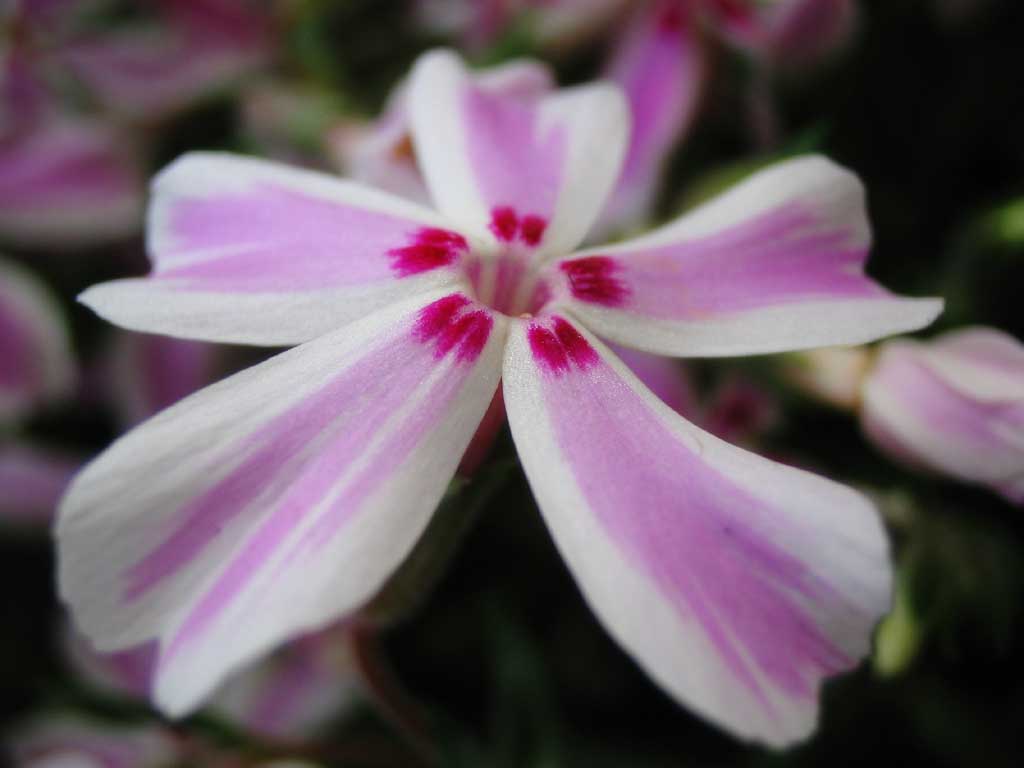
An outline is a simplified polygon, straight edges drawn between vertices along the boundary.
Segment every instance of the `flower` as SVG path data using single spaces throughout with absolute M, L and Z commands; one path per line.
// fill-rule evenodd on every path
M 16 245 L 40 248 L 82 247 L 114 240 L 136 233 L 141 227 L 143 188 L 140 156 L 122 131 L 96 117 L 79 114 L 63 108 L 38 81 L 23 51 L 11 50 L 2 58 L 0 77 L 0 239 Z
M 31 409 L 69 394 L 74 385 L 75 371 L 69 338 L 59 306 L 47 287 L 21 267 L 7 260 L 0 260 L 0 425 L 19 420 Z
M 1014 503 L 1024 503 L 1024 344 L 996 328 L 972 327 L 945 334 L 927 343 L 901 339 L 883 344 L 863 381 L 860 414 L 865 433 L 887 454 L 907 464 L 993 488 Z
M 159 0 L 153 18 L 128 22 L 113 30 L 75 36 L 59 47 L 57 57 L 87 88 L 105 108 L 136 120 L 156 120 L 192 105 L 206 96 L 235 82 L 267 62 L 270 57 L 272 36 L 270 20 L 245 0 L 190 0 L 186 4 L 175 0 Z
M 512 435 L 539 506 L 586 599 L 609 632 L 664 689 L 701 715 L 742 737 L 783 746 L 812 732 L 821 679 L 850 667 L 867 651 L 871 627 L 888 607 L 890 578 L 886 537 L 871 502 L 848 488 L 735 448 L 689 424 L 647 390 L 598 337 L 665 355 L 739 355 L 862 341 L 931 323 L 942 302 L 892 296 L 861 272 L 870 239 L 861 186 L 854 176 L 821 157 L 799 158 L 760 172 L 721 197 L 641 238 L 574 254 L 614 185 L 627 142 L 628 110 L 620 90 L 606 82 L 560 91 L 533 102 L 502 97 L 476 85 L 456 56 L 444 51 L 426 54 L 415 66 L 408 90 L 413 139 L 437 212 L 351 182 L 232 155 L 195 152 L 175 162 L 155 180 L 148 238 L 155 271 L 148 277 L 94 285 L 80 299 L 107 319 L 132 329 L 227 342 L 299 346 L 191 396 L 124 436 L 79 475 L 62 504 L 57 528 L 60 590 L 80 625 L 102 651 L 160 639 L 154 698 L 172 716 L 194 709 L 226 675 L 280 643 L 358 610 L 381 588 L 423 531 L 501 382 Z

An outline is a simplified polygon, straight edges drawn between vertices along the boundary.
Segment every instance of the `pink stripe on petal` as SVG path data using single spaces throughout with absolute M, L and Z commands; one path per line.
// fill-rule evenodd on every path
M 434 426 L 448 413 L 464 383 L 464 375 L 445 375 L 423 395 L 423 404 L 381 445 L 372 451 L 373 457 L 364 468 L 344 484 L 344 490 L 333 498 L 329 495 L 349 466 L 363 455 L 388 418 L 393 415 L 409 392 L 415 391 L 424 374 L 423 362 L 411 360 L 400 374 L 402 378 L 390 380 L 384 393 L 366 381 L 344 393 L 332 392 L 330 400 L 338 402 L 378 392 L 371 410 L 363 414 L 359 423 L 336 431 L 333 439 L 322 448 L 277 503 L 274 510 L 189 615 L 167 646 L 166 655 L 172 657 L 219 615 L 278 553 L 289 535 L 311 514 L 321 516 L 287 560 L 290 564 L 299 553 L 310 557 L 343 527 L 369 496 L 390 479 L 396 466 L 400 466 Z M 412 341 L 434 347 L 433 358 L 440 360 L 451 352 L 459 363 L 474 362 L 488 339 L 493 322 L 488 313 L 473 309 L 466 311 L 465 298 L 457 295 L 440 300 L 423 309 L 409 336 Z M 387 364 L 361 361 L 358 368 L 373 373 Z M 381 351 L 392 356 L 398 341 Z M 323 414 L 325 408 L 318 404 L 309 413 Z M 330 499 L 328 508 L 318 513 L 318 505 Z M 452 305 L 458 301 L 459 307 L 453 313 Z
M 822 679 L 851 667 L 867 650 L 871 627 L 887 606 L 889 573 L 885 540 L 873 509 L 857 494 L 803 472 L 764 460 L 724 443 L 679 418 L 642 387 L 604 347 L 563 318 L 523 321 L 511 334 L 504 380 L 510 423 L 528 477 L 556 541 L 595 610 L 616 637 L 662 685 L 698 711 L 748 737 L 782 745 L 805 735 L 813 725 L 817 694 Z
M 152 277 L 115 281 L 91 287 L 80 299 L 107 319 L 129 329 L 208 341 L 280 346 L 307 342 L 403 299 L 456 283 L 459 276 L 458 266 L 470 243 L 431 211 L 381 192 L 323 174 L 239 156 L 213 153 L 189 153 L 157 176 L 149 215 L 148 248 L 154 267 Z
M 193 710 L 227 673 L 283 641 L 342 617 L 369 598 L 410 550 L 454 472 L 497 387 L 504 320 L 462 296 L 433 291 L 427 299 L 409 299 L 202 390 L 133 430 L 84 470 L 64 500 L 57 528 L 61 593 L 75 610 L 76 620 L 102 648 L 124 647 L 158 637 L 161 647 L 154 697 L 171 715 Z M 113 557 L 100 556 L 116 540 Z
M 439 210 L 477 235 L 499 243 L 514 243 L 536 251 L 538 257 L 568 252 L 581 241 L 602 207 L 618 173 L 626 143 L 628 113 L 620 90 L 606 82 L 541 95 L 533 88 L 519 94 L 513 90 L 487 86 L 482 75 L 473 76 L 452 51 L 432 51 L 422 56 L 412 72 L 409 89 L 409 114 L 417 161 Z
M 1024 476 L 1024 386 L 1020 374 L 1024 347 L 1001 333 L 979 330 L 950 334 L 928 343 L 899 340 L 885 344 L 864 383 L 861 410 L 862 423 L 869 437 L 887 454 L 908 465 L 945 474 L 963 481 L 983 484 L 1004 493 Z M 999 354 L 1001 365 L 997 365 L 992 353 Z
M 863 343 L 896 332 L 916 329 L 932 321 L 941 309 L 941 301 L 895 297 L 863 273 L 871 238 L 862 187 L 855 176 L 822 157 L 809 156 L 784 161 L 754 174 L 725 193 L 659 229 L 634 240 L 585 251 L 547 266 L 547 274 L 557 301 L 567 303 L 588 328 L 620 344 L 674 356 L 717 356 L 774 352 L 844 344 Z
M 380 390 L 377 373 L 395 355 L 391 345 L 383 345 L 367 353 L 355 364 L 302 402 L 286 411 L 244 441 L 240 448 L 244 457 L 235 469 L 179 511 L 177 527 L 162 542 L 124 574 L 125 600 L 139 600 L 164 581 L 188 566 L 213 542 L 228 522 L 262 497 L 279 479 L 279 471 L 307 458 L 310 443 L 322 445 L 328 440 L 325 431 L 336 432 L 341 427 L 325 418 L 325 414 L 332 414 L 340 404 L 364 397 L 367 392 Z M 400 404 L 405 393 L 413 389 L 423 373 L 410 363 L 398 371 L 390 392 L 374 401 L 360 432 L 349 434 L 353 439 L 364 438 Z M 354 444 L 344 456 L 350 460 L 357 448 Z
M 862 274 L 867 249 L 849 246 L 846 231 L 823 231 L 814 215 L 795 206 L 765 214 L 725 232 L 672 245 L 633 251 L 617 258 L 598 256 L 564 262 L 560 266 L 569 278 L 570 289 L 575 297 L 586 302 L 636 307 L 655 318 L 693 319 L 716 314 L 818 298 L 881 296 L 885 291 Z
M 477 86 L 469 86 L 463 96 L 464 118 L 467 124 L 469 158 L 484 198 L 501 207 L 496 210 L 508 227 L 515 213 L 550 218 L 554 212 L 566 154 L 566 128 L 561 125 L 542 127 L 537 106 L 487 92 Z M 511 234 L 502 229 L 503 239 L 511 239 Z
M 347 286 L 411 275 L 452 264 L 467 245 L 461 235 L 443 230 L 417 228 L 406 219 L 351 207 L 269 184 L 241 195 L 184 201 L 172 211 L 169 228 L 175 246 L 162 253 L 156 274 L 159 278 L 184 280 L 185 285 L 245 291 L 311 290 L 333 286 Z M 206 252 L 213 255 L 193 261 L 188 255 Z

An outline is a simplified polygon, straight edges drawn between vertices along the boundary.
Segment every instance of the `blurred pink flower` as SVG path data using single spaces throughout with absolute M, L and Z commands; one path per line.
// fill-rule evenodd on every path
M 120 130 L 96 117 L 82 115 L 63 109 L 34 76 L 22 52 L 8 51 L 3 59 L 0 86 L 0 239 L 14 245 L 33 248 L 80 248 L 125 237 L 141 230 L 143 184 L 138 147 Z
M 267 62 L 272 54 L 272 29 L 269 17 L 248 0 L 160 0 L 153 18 L 128 23 L 113 29 L 81 35 L 61 45 L 56 55 L 106 108 L 135 119 L 153 120 L 183 109 L 209 94 L 234 83 Z
M 991 328 L 975 327 L 948 333 L 928 342 L 899 339 L 883 344 L 863 384 L 861 418 L 865 432 L 887 454 L 912 466 L 939 472 L 963 481 L 988 486 L 1015 503 L 1024 503 L 1024 345 L 1010 335 Z
M 0 260 L 0 425 L 18 420 L 35 407 L 70 394 L 75 382 L 75 367 L 66 325 L 57 301 L 45 285 L 23 268 L 8 260 Z

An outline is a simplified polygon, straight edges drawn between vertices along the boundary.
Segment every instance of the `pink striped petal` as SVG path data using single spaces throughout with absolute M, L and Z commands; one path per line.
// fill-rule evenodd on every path
M 931 323 L 941 310 L 940 299 L 904 299 L 886 291 L 862 272 L 871 240 L 862 186 L 854 175 L 819 156 L 810 156 L 784 162 L 758 173 L 716 199 L 641 238 L 613 246 L 585 251 L 551 265 L 548 276 L 554 295 L 591 329 L 621 344 L 663 354 L 687 356 L 719 356 L 766 353 L 823 346 L 861 343 L 894 333 L 917 329 Z
M 412 143 L 408 103 L 408 85 L 404 81 L 392 92 L 382 117 L 369 126 L 346 123 L 336 129 L 332 137 L 332 146 L 345 173 L 353 179 L 417 202 L 429 203 L 430 195 L 419 168 Z M 554 88 L 554 78 L 549 68 L 541 62 L 530 60 L 513 60 L 496 67 L 480 71 L 474 78 L 475 84 L 485 91 L 502 97 L 528 101 L 538 99 Z
M 186 3 L 166 1 L 164 14 L 153 22 L 131 24 L 67 46 L 59 55 L 75 74 L 106 107 L 136 119 L 158 118 L 186 107 L 215 90 L 226 86 L 263 64 L 268 59 L 270 39 L 266 19 L 253 11 L 252 4 L 235 0 L 190 0 Z
M 140 161 L 122 135 L 107 125 L 80 119 L 56 118 L 45 122 L 0 144 L 0 239 L 29 248 L 79 248 L 131 236 L 141 230 L 143 188 Z
M 683 417 L 692 420 L 699 419 L 699 408 L 696 395 L 687 370 L 680 361 L 670 358 L 612 344 L 610 346 L 613 352 L 653 394 Z
M 129 647 L 155 637 L 161 642 L 154 697 L 165 711 L 177 715 L 193 709 L 230 672 L 290 638 L 322 626 L 355 609 L 372 596 L 414 544 L 452 476 L 497 387 L 506 321 L 457 294 L 438 293 L 402 302 L 212 386 L 180 402 L 119 440 L 77 478 L 63 503 L 57 526 L 60 590 L 82 628 L 101 651 Z
M 0 448 L 0 520 L 17 524 L 24 524 L 47 528 L 55 515 L 59 500 L 82 463 L 79 459 L 25 445 L 5 445 Z
M 600 241 L 600 235 L 645 225 L 660 187 L 662 174 L 671 152 L 687 131 L 695 115 L 705 71 L 705 64 L 697 21 L 678 0 L 661 0 L 642 5 L 618 42 L 606 74 L 610 80 L 622 86 L 628 100 L 632 116 L 632 129 L 625 161 L 615 189 L 597 225 L 599 234 L 592 232 L 591 241 Z
M 1024 373 L 1024 345 L 1004 332 L 986 328 L 974 328 L 947 334 L 927 344 L 903 339 L 885 343 L 863 386 L 861 414 L 864 429 L 877 445 L 895 458 L 913 466 L 926 468 L 964 481 L 990 486 L 1017 504 L 1024 501 Z
M 301 343 L 328 332 L 396 300 L 453 282 L 456 266 L 471 245 L 432 212 L 380 192 L 321 174 L 240 156 L 212 153 L 189 153 L 156 177 L 149 216 L 148 247 L 154 270 L 148 278 L 120 280 L 89 288 L 80 299 L 108 320 L 130 329 L 212 341 L 273 345 Z
M 868 651 L 871 628 L 888 607 L 891 576 L 885 535 L 871 502 L 854 491 L 803 471 L 777 464 L 732 446 L 686 422 L 658 400 L 596 339 L 558 315 L 511 323 L 503 382 L 511 429 L 528 478 L 554 539 L 594 611 L 608 630 L 655 681 L 688 707 L 741 737 L 780 746 L 806 737 L 814 728 L 819 688 L 824 678 L 851 668 Z
M 490 238 L 492 243 L 514 244 L 543 254 L 568 252 L 582 240 L 604 204 L 621 166 L 628 128 L 628 112 L 620 90 L 606 83 L 559 91 L 542 99 L 518 99 L 495 94 L 477 85 L 454 53 L 438 51 L 424 55 L 414 68 L 410 89 L 410 111 L 417 158 L 438 208 L 471 231 Z
M 30 274 L 10 261 L 0 260 L 0 424 L 19 418 L 36 405 L 69 394 L 73 384 L 75 372 L 68 334 L 58 304 L 45 286 Z

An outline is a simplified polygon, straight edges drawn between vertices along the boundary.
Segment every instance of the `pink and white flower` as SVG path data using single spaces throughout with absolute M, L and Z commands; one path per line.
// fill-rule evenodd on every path
M 1010 335 L 991 328 L 974 327 L 945 334 L 930 342 L 899 340 L 884 343 L 862 386 L 861 419 L 866 434 L 888 454 L 908 464 L 993 488 L 1015 503 L 1024 503 L 1024 345 Z
M 74 39 L 60 46 L 59 58 L 106 108 L 135 119 L 157 119 L 189 106 L 218 89 L 230 85 L 269 61 L 272 40 L 269 19 L 246 0 L 160 0 L 155 18 L 126 24 L 113 30 Z
M 125 237 L 141 230 L 143 187 L 141 165 L 136 146 L 118 129 L 94 117 L 80 115 L 63 109 L 33 76 L 21 52 L 9 51 L 4 58 L 0 84 L 0 239 L 21 246 L 51 248 L 87 246 Z
M 69 394 L 74 385 L 75 371 L 69 336 L 59 305 L 46 286 L 27 271 L 10 261 L 0 259 L 0 424 L 15 421 L 33 408 Z
M 226 675 L 281 643 L 358 610 L 379 590 L 420 536 L 501 383 L 512 434 L 544 517 L 590 605 L 606 628 L 659 684 L 694 711 L 743 737 L 783 746 L 812 732 L 821 680 L 851 667 L 867 651 L 871 627 L 889 606 L 890 572 L 885 534 L 871 502 L 850 489 L 737 449 L 691 425 L 650 393 L 597 336 L 664 355 L 736 355 L 859 342 L 928 324 L 941 309 L 940 301 L 894 297 L 862 273 L 870 241 L 862 188 L 854 175 L 817 156 L 795 159 L 759 173 L 725 195 L 640 239 L 575 253 L 616 182 L 627 142 L 628 108 L 618 88 L 601 83 L 557 92 L 529 103 L 480 88 L 452 53 L 433 52 L 416 64 L 408 94 L 414 145 L 437 211 L 347 181 L 226 154 L 190 153 L 156 179 L 148 233 L 153 274 L 92 287 L 81 299 L 107 319 L 134 329 L 216 341 L 298 346 L 193 395 L 122 437 L 80 475 L 65 499 L 57 526 L 60 590 L 84 630 L 104 651 L 160 640 L 154 699 L 172 716 L 193 710 Z

